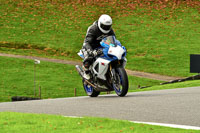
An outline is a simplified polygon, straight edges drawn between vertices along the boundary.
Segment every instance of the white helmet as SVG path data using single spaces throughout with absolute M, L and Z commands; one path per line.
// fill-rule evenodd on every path
M 101 15 L 98 21 L 98 26 L 101 31 L 105 34 L 109 33 L 111 29 L 112 23 L 112 18 L 108 15 L 104 14 L 102 15 Z

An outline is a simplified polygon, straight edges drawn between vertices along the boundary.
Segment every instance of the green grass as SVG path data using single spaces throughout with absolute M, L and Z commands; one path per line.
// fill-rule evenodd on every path
M 146 14 L 141 17 L 135 17 L 129 16 L 125 19 L 117 23 L 121 23 L 124 21 L 123 25 L 118 28 L 128 32 L 122 36 L 120 40 L 122 40 L 126 45 L 130 54 L 128 54 L 129 63 L 128 68 L 130 69 L 149 72 L 153 73 L 157 73 L 165 75 L 176 76 L 189 76 L 190 54 L 199 54 L 200 48 L 199 46 L 200 42 L 199 38 L 200 32 L 200 27 L 199 29 L 200 24 L 198 21 L 200 20 L 198 10 L 194 9 L 176 9 L 171 17 L 169 13 L 171 11 L 168 9 L 165 10 L 167 15 L 161 16 L 158 15 L 163 15 L 162 12 L 156 11 L 152 11 L 151 15 Z M 136 26 L 130 25 L 136 23 Z M 164 19 L 166 16 L 168 19 Z M 177 15 L 176 17 L 173 15 Z
M 2 14 L 0 20 L 0 52 L 29 55 L 46 56 L 55 58 L 80 59 L 76 54 L 82 46 L 82 44 L 88 26 L 92 24 L 101 14 L 105 13 L 110 14 L 113 19 L 113 29 L 115 30 L 117 37 L 128 50 L 128 61 L 127 68 L 134 70 L 156 73 L 173 76 L 189 76 L 189 54 L 199 54 L 200 49 L 199 45 L 200 41 L 199 37 L 200 33 L 199 0 L 195 1 L 186 1 L 178 0 L 177 4 L 171 1 L 159 3 L 159 1 L 148 1 L 144 2 L 138 1 L 129 3 L 126 1 L 113 0 L 109 3 L 100 0 L 99 2 L 94 2 L 87 0 L 79 2 L 76 2 L 68 0 L 60 0 L 52 1 L 48 0 L 44 1 L 34 0 L 23 1 L 19 0 L 13 1 L 2 0 L 0 7 L 0 14 Z
M 74 87 L 76 89 L 77 96 L 84 96 L 86 95 L 82 86 L 81 78 L 80 77 L 75 69 L 75 67 L 71 65 L 67 65 L 42 61 L 40 62 L 42 63 L 36 66 L 36 93 L 38 97 L 38 90 L 40 85 L 42 90 L 41 94 L 43 99 L 53 98 L 70 97 L 74 97 Z M 10 101 L 12 96 L 25 96 L 34 97 L 34 61 L 26 59 L 21 59 L 6 57 L 0 57 L 0 76 L 1 74 L 0 83 L 0 102 Z M 129 92 L 145 91 L 150 90 L 157 90 L 164 89 L 179 88 L 196 86 L 200 86 L 199 80 L 190 81 L 172 84 L 166 85 L 158 85 L 164 81 L 153 80 L 131 76 L 129 76 Z M 140 87 L 147 86 L 154 86 L 143 89 L 139 89 L 139 85 Z M 104 94 L 106 93 L 101 93 Z
M 41 64 L 37 65 L 36 68 L 36 89 L 37 95 L 38 97 L 38 92 L 39 86 L 41 86 L 42 92 L 42 98 L 50 98 L 65 97 L 69 97 L 74 96 L 74 88 L 77 88 L 77 96 L 83 95 L 85 94 L 83 89 L 82 88 L 81 80 L 77 72 L 76 71 L 74 66 L 54 63 L 44 62 L 42 60 Z M 0 76 L 1 74 L 0 83 L 0 92 L 1 94 L 0 101 L 10 101 L 11 97 L 14 96 L 34 96 L 34 61 L 32 60 L 20 59 L 4 57 L 0 57 Z
M 41 94 L 43 99 L 53 98 L 68 97 L 74 97 L 74 88 L 76 88 L 76 96 L 81 96 L 86 95 L 82 86 L 81 78 L 77 72 L 75 66 L 41 61 L 42 63 L 36 66 L 36 92 L 38 97 L 38 91 L 40 85 L 42 90 Z M 0 76 L 1 74 L 0 83 L 0 102 L 10 101 L 12 96 L 29 96 L 34 97 L 34 62 L 33 60 L 13 58 L 7 57 L 0 57 Z M 137 86 L 149 86 L 156 85 L 162 82 L 162 81 L 153 80 L 140 78 L 129 76 L 129 81 L 130 87 L 129 91 L 133 91 L 139 88 Z
M 191 130 L 187 130 L 157 126 L 148 125 L 144 124 L 138 124 L 127 121 L 118 120 L 114 120 L 106 118 L 92 118 L 88 117 L 80 118 L 73 118 L 54 115 L 34 114 L 13 113 L 11 112 L 0 112 L 0 128 L 1 132 L 5 133 L 9 133 L 14 131 L 16 133 L 21 133 L 23 130 L 23 133 L 33 133 L 31 132 L 44 133 L 48 132 L 52 133 L 59 132 L 88 133 L 93 133 L 94 131 L 98 133 L 103 132 L 108 133 L 106 132 L 113 133 L 119 132 L 134 133 L 187 133 L 195 133 L 200 131 Z
M 113 19 L 113 29 L 115 30 L 117 37 L 128 50 L 127 58 L 128 58 L 127 68 L 129 69 L 173 76 L 190 76 L 189 69 L 189 54 L 199 54 L 200 48 L 199 46 L 200 42 L 199 35 L 200 33 L 199 0 L 186 2 L 179 0 L 176 4 L 170 1 L 161 3 L 158 1 L 132 2 L 113 0 L 109 3 L 102 0 L 94 3 L 88 0 L 77 2 L 67 0 L 45 1 L 33 0 L 23 1 L 19 0 L 11 1 L 2 0 L 0 3 L 0 52 L 26 55 L 30 55 L 73 60 L 81 60 L 76 54 L 81 47 L 88 26 L 92 24 L 101 14 L 106 13 L 111 15 Z M 42 98 L 70 97 L 74 95 L 74 88 L 77 88 L 77 96 L 85 95 L 81 83 L 81 79 L 75 70 L 74 66 L 43 62 L 37 66 L 37 82 L 36 84 L 37 92 L 40 85 L 42 89 Z M 34 68 L 33 61 L 29 60 L 16 59 L 12 58 L 0 57 L 0 92 L 2 95 L 0 101 L 10 101 L 11 97 L 16 95 L 33 96 L 34 92 L 33 71 Z M 147 89 L 136 89 L 140 86 L 148 86 L 157 85 L 162 82 L 129 76 L 130 91 L 138 91 Z M 197 81 L 180 83 L 181 87 L 199 85 Z M 176 83 L 172 88 L 180 87 Z M 156 87 L 161 89 L 160 86 Z

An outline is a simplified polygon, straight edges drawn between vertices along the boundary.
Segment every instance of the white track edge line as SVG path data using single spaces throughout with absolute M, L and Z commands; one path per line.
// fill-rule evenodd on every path
M 62 117 L 74 118 L 82 118 L 84 117 L 74 116 L 64 116 Z
M 169 127 L 174 128 L 187 129 L 196 130 L 200 130 L 200 127 L 192 126 L 183 125 L 169 124 L 162 123 L 148 122 L 142 122 L 136 121 L 132 121 L 130 122 L 141 124 L 146 124 L 160 126 Z

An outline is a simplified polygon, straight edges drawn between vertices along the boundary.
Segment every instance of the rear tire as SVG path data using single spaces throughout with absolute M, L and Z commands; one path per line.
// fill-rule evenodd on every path
M 127 94 L 129 86 L 128 77 L 126 72 L 124 68 L 120 67 L 115 69 L 116 73 L 115 77 L 116 75 L 119 79 L 119 80 L 118 84 L 112 83 L 113 85 L 113 87 L 117 95 L 121 97 L 125 96 Z
M 95 90 L 94 87 L 91 86 L 86 83 L 85 85 L 84 81 L 83 79 L 82 83 L 83 81 L 83 85 L 84 89 L 88 96 L 93 97 L 97 97 L 100 93 L 100 92 Z

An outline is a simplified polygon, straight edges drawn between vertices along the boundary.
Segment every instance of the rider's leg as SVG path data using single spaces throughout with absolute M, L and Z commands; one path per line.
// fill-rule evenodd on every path
M 84 45 L 82 49 L 83 50 L 84 58 L 85 56 L 83 63 L 84 74 L 83 77 L 88 80 L 92 77 L 90 77 L 90 72 L 89 68 L 93 61 L 93 57 L 90 53 L 92 52 L 92 47 L 91 49 L 89 45 Z
M 90 75 L 90 69 L 89 71 L 90 63 L 88 61 L 84 61 L 83 63 L 83 67 L 84 73 L 83 77 L 88 80 L 91 78 Z
M 90 57 L 85 58 L 83 62 L 83 65 L 84 73 L 83 77 L 88 80 L 91 78 L 90 75 L 91 73 L 89 69 L 93 61 L 93 57 L 92 56 L 88 56 Z

